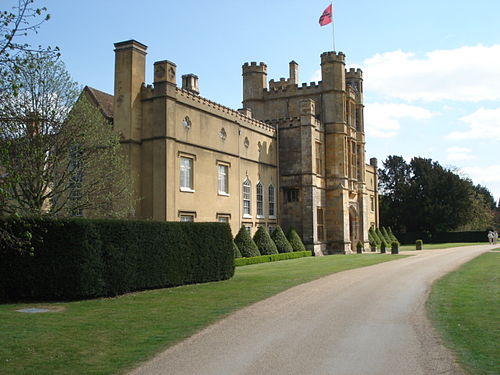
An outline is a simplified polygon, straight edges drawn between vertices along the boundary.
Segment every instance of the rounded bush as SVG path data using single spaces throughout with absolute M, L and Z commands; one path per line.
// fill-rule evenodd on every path
M 234 241 L 240 251 L 242 257 L 252 257 L 261 255 L 257 246 L 244 226 L 242 226 L 234 239 Z
M 363 248 L 363 243 L 360 241 L 358 241 L 356 246 L 357 252 L 358 253 L 362 253 L 364 249 Z
M 416 250 L 422 250 L 423 248 L 423 242 L 420 238 L 419 240 L 416 240 Z
M 261 255 L 269 255 L 278 254 L 278 251 L 276 245 L 270 236 L 269 232 L 265 226 L 260 226 L 256 232 L 253 238 L 254 241 L 257 246 L 258 250 L 260 251 Z
M 382 239 L 380 246 L 380 252 L 382 253 L 386 253 L 386 249 L 387 245 L 385 241 L 383 240 Z
M 293 251 L 306 251 L 305 247 L 300 237 L 294 228 L 291 228 L 288 233 L 288 239 L 293 249 Z
M 292 246 L 286 237 L 281 227 L 277 226 L 273 232 L 272 231 L 271 237 L 275 244 L 279 253 L 284 253 L 293 252 L 293 250 Z
M 391 246 L 391 254 L 398 254 L 399 252 L 399 247 L 400 245 L 398 241 L 392 241 Z

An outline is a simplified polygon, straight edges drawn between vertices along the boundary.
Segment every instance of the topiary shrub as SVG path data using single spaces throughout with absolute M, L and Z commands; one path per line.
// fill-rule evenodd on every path
M 290 228 L 289 232 L 287 237 L 292 247 L 294 252 L 297 251 L 306 251 L 305 247 L 300 237 L 294 228 Z
M 391 244 L 391 254 L 399 254 L 399 245 L 400 245 L 398 241 L 393 241 Z
M 279 253 L 284 253 L 293 252 L 293 250 L 292 246 L 286 237 L 283 231 L 280 226 L 277 226 L 273 232 L 272 231 L 271 237 L 275 244 Z
M 389 244 L 393 241 L 390 237 L 385 227 L 382 227 L 381 230 L 381 232 L 383 236 L 385 241 Z
M 382 240 L 380 246 L 380 252 L 383 253 L 381 254 L 386 253 L 386 249 L 387 245 L 385 241 L 386 240 Z
M 416 250 L 422 250 L 423 248 L 423 241 L 419 239 L 420 240 L 416 240 Z
M 379 247 L 380 246 L 380 242 L 381 242 L 376 233 L 374 227 L 370 227 L 368 234 L 369 238 L 370 247 L 372 252 L 376 252 L 378 246 Z
M 387 230 L 387 232 L 392 242 L 393 241 L 398 241 L 399 243 L 399 241 L 393 233 L 391 227 L 388 227 Z
M 258 248 L 261 255 L 269 255 L 278 254 L 278 251 L 276 245 L 270 236 L 269 232 L 265 226 L 260 226 L 254 235 L 253 239 Z
M 375 227 L 370 227 L 369 232 L 369 237 L 371 237 L 374 242 L 375 242 L 376 246 L 380 246 L 381 241 L 378 235 L 377 235 Z
M 360 241 L 358 241 L 356 247 L 358 255 L 359 253 L 360 255 L 363 251 L 363 243 Z
M 234 241 L 240 251 L 242 257 L 252 257 L 261 255 L 257 246 L 244 226 L 242 226 L 234 239 Z
M 381 228 L 376 228 L 375 231 L 376 234 L 379 239 L 380 243 L 380 245 L 382 241 L 386 242 L 386 246 L 387 245 L 387 241 L 384 236 L 380 229 Z
M 234 256 L 235 260 L 237 258 L 241 258 L 242 256 L 242 255 L 238 247 L 234 241 L 234 238 L 232 242 L 233 246 Z

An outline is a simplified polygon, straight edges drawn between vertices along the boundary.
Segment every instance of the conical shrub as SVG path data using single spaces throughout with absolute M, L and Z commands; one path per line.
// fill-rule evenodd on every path
M 387 230 L 388 234 L 391 239 L 391 241 L 395 241 L 399 242 L 395 235 L 393 233 L 391 227 L 388 227 Z
M 281 227 L 277 226 L 273 232 L 272 231 L 271 237 L 275 244 L 279 253 L 285 253 L 292 252 L 293 250 L 292 246 L 286 237 Z
M 291 228 L 288 233 L 288 239 L 293 249 L 293 251 L 306 251 L 305 247 L 300 237 L 296 231 L 295 229 Z
M 266 227 L 264 226 L 260 226 L 254 235 L 253 239 L 259 251 L 263 255 L 267 255 L 278 254 L 278 251 L 276 245 L 272 239 Z
M 257 247 L 257 246 L 244 226 L 242 226 L 239 231 L 234 240 L 235 243 L 240 251 L 242 257 L 252 257 L 261 255 Z
M 385 240 L 388 245 L 391 244 L 392 241 L 385 227 L 383 227 L 381 228 L 381 232 L 383 235 Z
M 234 241 L 234 239 L 232 242 L 233 246 L 234 256 L 235 260 L 237 258 L 241 258 L 242 256 L 242 255 L 238 247 Z
M 375 230 L 375 234 L 376 233 L 378 237 L 381 242 L 383 241 L 387 243 L 387 238 L 386 240 L 383 234 L 380 229 L 381 228 L 376 228 Z
M 370 227 L 369 232 L 369 238 L 371 238 L 370 241 L 373 241 L 373 245 L 371 244 L 373 246 L 379 247 L 381 242 L 381 241 L 376 232 L 374 227 Z

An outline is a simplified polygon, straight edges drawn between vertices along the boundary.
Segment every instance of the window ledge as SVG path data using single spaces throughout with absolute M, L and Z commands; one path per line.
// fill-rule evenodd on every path
M 243 218 L 252 218 L 252 215 L 247 214 L 243 214 Z
M 230 195 L 231 194 L 224 192 L 220 192 L 219 190 L 218 195 L 220 196 L 224 196 L 229 197 Z
M 195 191 L 194 189 L 183 187 L 181 187 L 180 190 L 181 192 L 185 192 L 194 193 Z
M 269 219 L 277 219 L 277 216 L 275 215 L 269 215 Z
M 263 215 L 256 215 L 256 218 L 261 219 L 265 218 L 265 216 Z

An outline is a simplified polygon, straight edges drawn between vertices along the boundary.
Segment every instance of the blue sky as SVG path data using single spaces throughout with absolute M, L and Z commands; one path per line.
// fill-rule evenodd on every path
M 475 182 L 486 186 L 498 201 L 500 193 L 500 0 L 435 0 L 405 1 L 341 0 L 333 2 L 336 50 L 346 53 L 347 67 L 359 67 L 363 69 L 365 83 L 365 126 L 367 137 L 367 157 L 377 157 L 381 163 L 389 155 L 430 157 L 442 165 L 455 168 Z M 198 1 L 194 0 L 172 1 L 89 0 L 83 1 L 37 0 L 36 4 L 48 7 L 52 19 L 41 27 L 38 34 L 29 38 L 29 43 L 61 47 L 63 60 L 75 80 L 107 92 L 113 93 L 114 42 L 135 39 L 148 46 L 147 83 L 151 83 L 153 61 L 167 59 L 176 63 L 180 74 L 193 73 L 199 75 L 201 95 L 235 109 L 241 107 L 241 65 L 248 61 L 264 61 L 268 67 L 268 79 L 288 77 L 288 62 L 295 59 L 299 64 L 301 82 L 319 80 L 320 54 L 333 49 L 331 26 L 319 27 L 318 18 L 330 2 L 315 0 Z

